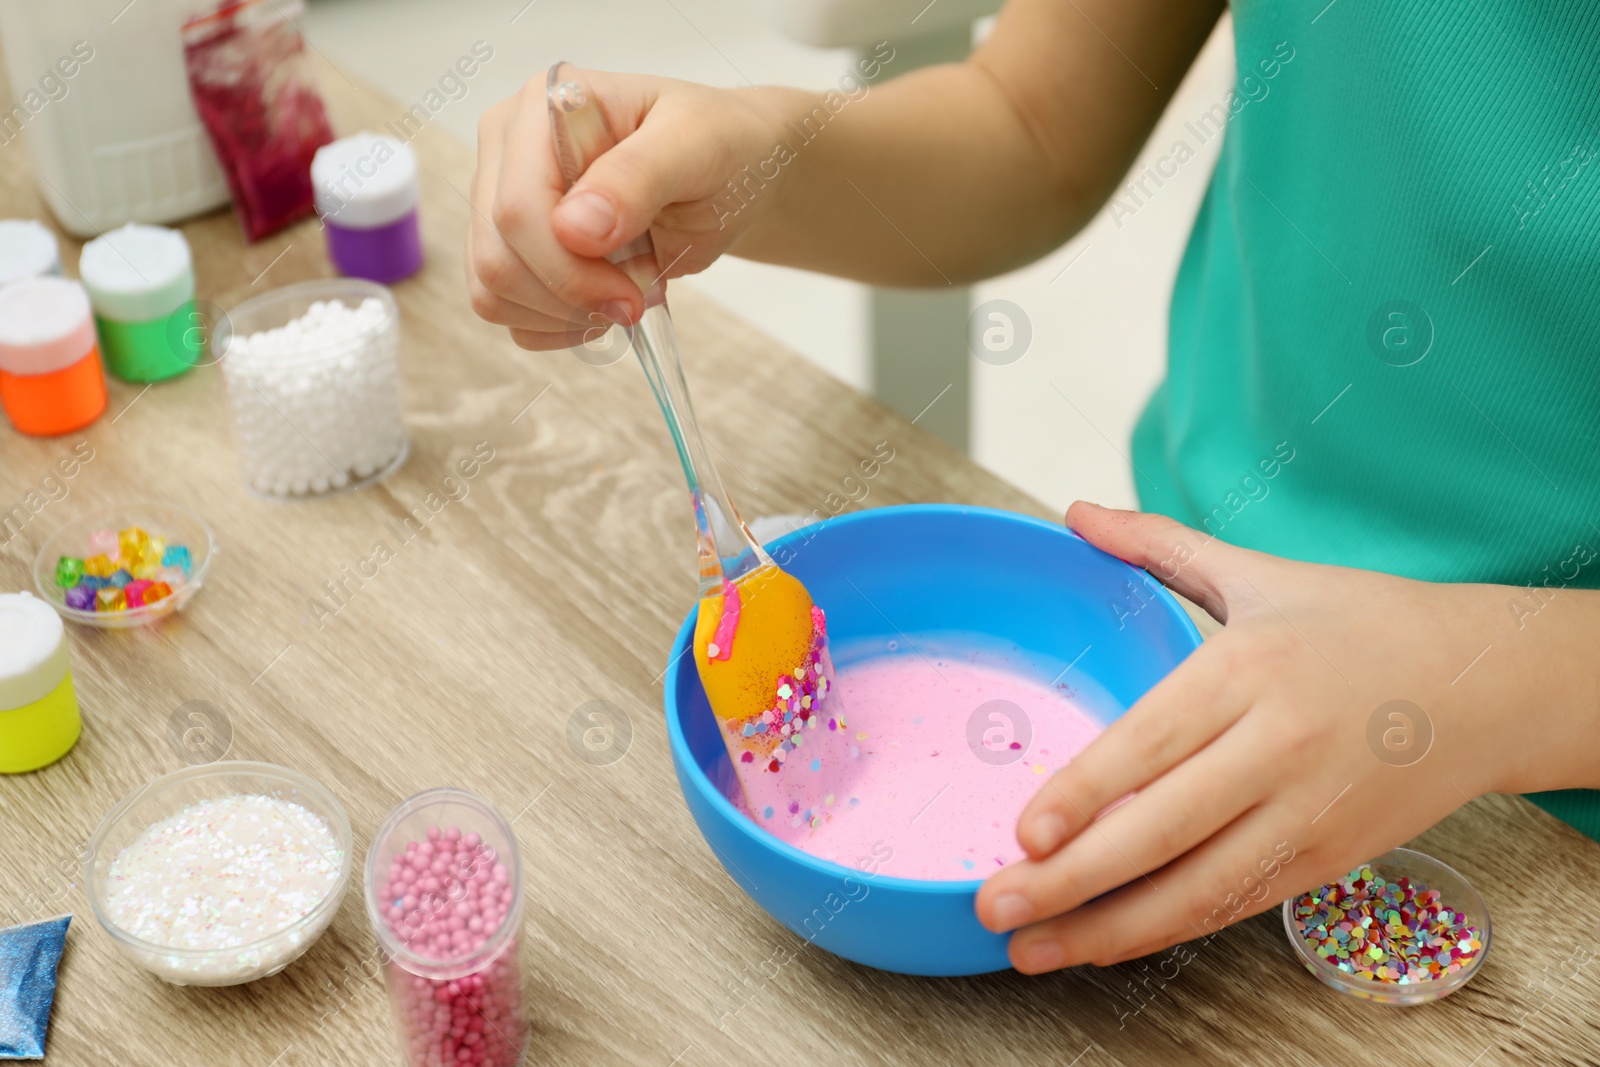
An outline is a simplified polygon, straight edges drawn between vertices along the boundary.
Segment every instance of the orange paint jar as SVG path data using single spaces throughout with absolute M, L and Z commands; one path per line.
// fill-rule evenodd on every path
M 79 430 L 93 422 L 105 409 L 107 396 L 89 299 L 80 283 L 54 277 L 20 279 L 0 288 L 0 405 L 18 432 L 35 436 L 54 436 Z

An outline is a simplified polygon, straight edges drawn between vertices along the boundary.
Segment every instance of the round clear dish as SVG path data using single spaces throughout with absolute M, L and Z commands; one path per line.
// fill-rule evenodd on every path
M 1320 956 L 1296 927 L 1295 906 L 1300 896 L 1285 901 L 1282 908 L 1283 924 L 1291 946 L 1303 965 L 1324 984 L 1353 997 L 1375 1003 L 1394 1006 L 1411 1006 L 1435 1001 L 1463 987 L 1481 968 L 1491 948 L 1490 916 L 1482 897 L 1459 872 L 1441 861 L 1411 849 L 1396 848 L 1363 865 L 1391 882 L 1405 877 L 1441 894 L 1441 903 L 1462 916 L 1468 924 L 1478 930 L 1481 947 L 1461 970 L 1439 977 L 1407 983 L 1369 979 L 1344 970 Z
M 224 986 L 246 983 L 279 972 L 306 951 L 330 924 L 348 887 L 352 868 L 352 833 L 347 814 L 337 798 L 317 781 L 293 769 L 261 762 L 225 761 L 183 769 L 157 778 L 123 799 L 104 817 L 90 841 L 84 864 L 84 886 L 96 919 L 127 958 L 166 981 L 181 985 Z M 328 824 L 340 851 L 338 878 L 322 901 L 296 921 L 263 938 L 237 946 L 201 949 L 160 945 L 140 938 L 119 927 L 108 915 L 107 901 L 112 865 L 120 853 L 152 825 L 197 802 L 242 794 L 267 796 L 283 804 L 297 804 Z M 285 808 L 285 818 L 293 818 L 292 809 Z
M 210 564 L 218 549 L 210 526 L 194 511 L 173 505 L 153 503 L 129 505 L 74 521 L 56 531 L 44 544 L 35 558 L 33 569 L 36 591 L 69 622 L 102 628 L 125 628 L 153 623 L 183 608 L 202 586 Z M 136 525 L 152 535 L 162 536 L 169 546 L 187 546 L 191 556 L 190 572 L 183 584 L 158 601 L 135 608 L 116 611 L 79 610 L 66 604 L 66 591 L 56 584 L 56 565 L 62 555 L 88 559 L 90 536 L 98 530 L 115 532 Z

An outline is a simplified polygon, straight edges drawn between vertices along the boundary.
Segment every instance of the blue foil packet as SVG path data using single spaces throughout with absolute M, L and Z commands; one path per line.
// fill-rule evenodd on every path
M 47 1031 L 57 983 L 57 970 L 63 952 L 70 914 L 56 918 L 0 930 L 0 1059 L 44 1059 Z

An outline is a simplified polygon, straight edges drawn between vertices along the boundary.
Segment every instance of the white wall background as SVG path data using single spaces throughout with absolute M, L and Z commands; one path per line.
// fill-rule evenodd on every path
M 1081 497 L 1120 507 L 1134 503 L 1134 482 L 1126 456 L 1131 428 L 1165 364 L 1168 300 L 1175 271 L 1221 139 L 1202 145 L 1183 127 L 1222 98 L 1234 81 L 1231 28 L 1224 19 L 1133 168 L 1134 175 L 1169 153 L 1180 137 L 1197 153 L 1134 213 L 1105 211 L 1071 243 L 1026 269 L 979 285 L 974 300 L 1004 298 L 1023 308 L 1034 334 L 1026 356 L 1004 367 L 974 362 L 973 458 L 1057 508 Z M 850 54 L 795 45 L 775 32 L 765 0 L 330 0 L 312 0 L 306 20 L 307 38 L 332 61 L 407 103 L 419 100 L 476 40 L 487 41 L 496 52 L 459 99 L 441 109 L 434 126 L 473 144 L 479 114 L 563 57 L 583 66 L 652 73 L 726 86 L 748 83 L 831 87 L 852 61 Z M 867 377 L 863 289 L 854 283 L 738 260 L 725 260 L 686 282 L 705 291 L 838 377 L 865 388 Z

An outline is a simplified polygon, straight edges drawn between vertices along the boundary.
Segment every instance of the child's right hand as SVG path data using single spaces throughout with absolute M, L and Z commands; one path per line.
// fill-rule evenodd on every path
M 643 314 L 643 297 L 634 283 L 602 257 L 650 230 L 666 279 L 701 271 L 730 248 L 770 206 L 774 190 L 734 215 L 711 204 L 743 163 L 765 158 L 775 137 L 754 93 L 738 90 L 721 90 L 663 78 L 590 72 L 585 76 L 620 143 L 597 160 L 565 196 L 551 143 L 543 73 L 529 81 L 515 96 L 492 107 L 479 123 L 479 163 L 471 194 L 473 209 L 466 259 L 471 306 L 483 319 L 507 326 L 518 346 L 539 351 L 582 344 L 584 332 L 612 322 L 631 323 Z

